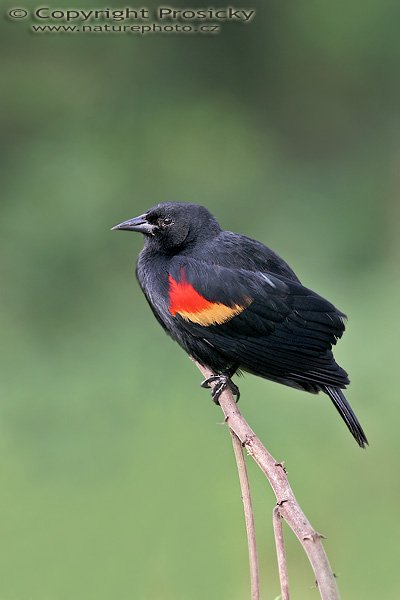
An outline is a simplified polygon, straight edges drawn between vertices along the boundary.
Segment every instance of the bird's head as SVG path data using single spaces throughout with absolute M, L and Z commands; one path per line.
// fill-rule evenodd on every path
M 143 214 L 116 225 L 112 230 L 123 230 L 140 232 L 146 237 L 146 244 L 154 246 L 160 251 L 172 252 L 181 250 L 187 247 L 192 246 L 201 241 L 213 237 L 219 233 L 221 229 L 216 220 L 207 209 L 201 206 L 187 203 L 161 203 L 151 208 Z

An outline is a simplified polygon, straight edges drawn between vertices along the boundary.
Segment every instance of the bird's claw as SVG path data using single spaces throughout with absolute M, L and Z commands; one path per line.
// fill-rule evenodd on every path
M 221 377 L 225 377 L 224 376 L 218 375 L 215 375 L 211 376 L 202 381 L 201 386 L 201 387 L 209 389 L 210 387 L 211 389 L 211 384 L 217 381 L 218 379 L 219 381 Z
M 240 396 L 240 392 L 238 388 L 232 381 L 229 376 L 225 374 L 219 375 L 214 375 L 206 379 L 201 383 L 201 387 L 206 388 L 211 388 L 211 393 L 212 399 L 215 404 L 219 405 L 219 398 L 225 389 L 229 388 L 233 395 L 236 396 L 236 404 L 239 400 Z

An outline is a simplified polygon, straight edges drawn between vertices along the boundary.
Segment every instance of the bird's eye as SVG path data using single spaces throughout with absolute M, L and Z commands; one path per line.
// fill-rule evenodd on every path
M 162 220 L 162 225 L 164 226 L 168 226 L 172 224 L 173 223 L 171 218 L 167 217 Z

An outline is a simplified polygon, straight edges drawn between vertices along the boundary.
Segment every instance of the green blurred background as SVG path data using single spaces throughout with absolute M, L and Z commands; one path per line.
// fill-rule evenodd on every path
M 370 439 L 370 448 L 361 452 L 326 397 L 308 395 L 249 376 L 241 381 L 241 410 L 276 457 L 285 460 L 295 492 L 315 527 L 327 536 L 326 547 L 345 599 L 400 598 L 397 514 L 400 500 L 397 371 L 399 284 L 399 104 L 400 4 L 396 1 L 282 2 L 239 2 L 241 7 L 258 9 L 251 25 L 225 24 L 220 35 L 32 35 L 28 22 L 2 19 L 1 28 L 1 285 L 2 364 L 0 416 L 0 600 L 159 600 L 241 599 L 249 597 L 247 554 L 239 489 L 229 437 L 219 412 L 199 385 L 201 376 L 182 351 L 165 336 L 151 314 L 133 276 L 133 266 L 142 241 L 138 236 L 111 232 L 109 227 L 163 200 L 204 203 L 225 227 L 258 238 L 279 252 L 294 267 L 304 283 L 330 299 L 349 315 L 348 329 L 335 354 L 352 376 L 348 396 Z M 248 464 L 253 485 L 264 599 L 274 600 L 279 594 L 271 519 L 274 497 L 254 465 Z M 311 572 L 297 542 L 287 530 L 290 576 L 295 599 L 318 598 Z M 96 2 L 59 2 L 53 7 L 105 8 Z M 25 0 L 22 5 L 29 9 L 39 4 Z

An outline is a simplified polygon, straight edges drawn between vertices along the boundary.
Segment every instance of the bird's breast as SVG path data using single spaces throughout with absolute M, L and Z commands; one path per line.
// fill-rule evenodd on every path
M 163 320 L 167 322 L 171 320 L 171 316 L 168 309 L 168 267 L 167 262 L 158 257 L 154 259 L 153 257 L 147 256 L 145 252 L 142 252 L 138 260 L 136 268 L 136 275 L 143 292 L 152 308 Z

